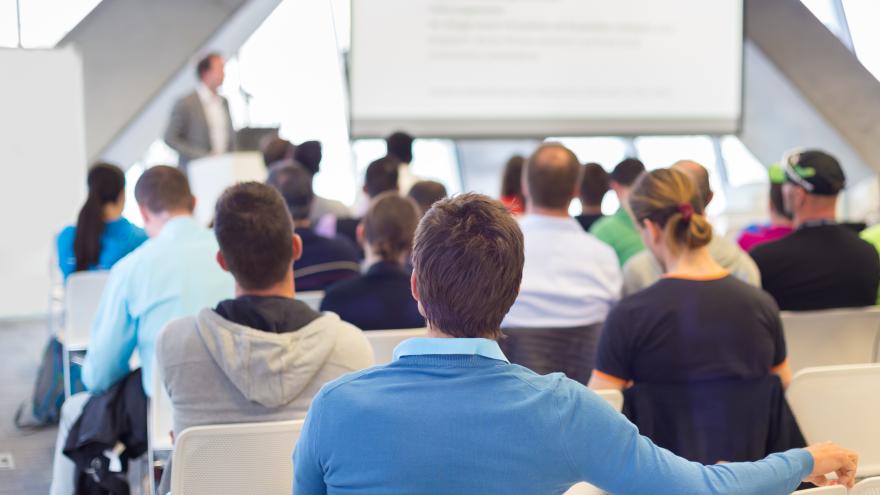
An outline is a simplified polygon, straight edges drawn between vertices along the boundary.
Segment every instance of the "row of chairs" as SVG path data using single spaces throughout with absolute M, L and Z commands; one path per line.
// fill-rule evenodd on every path
M 292 493 L 293 473 L 290 459 L 303 425 L 303 420 L 281 422 L 202 426 L 188 429 L 180 434 L 174 452 L 174 469 L 171 480 L 171 492 L 176 495 L 184 495 L 256 493 L 267 495 Z M 799 491 L 797 495 L 880 495 L 880 478 L 872 478 L 861 481 L 849 492 L 845 487 L 835 486 Z M 570 488 L 565 495 L 600 495 L 604 492 L 586 483 L 579 483 Z M 619 391 L 603 391 L 599 393 L 618 411 L 622 410 L 623 396 Z

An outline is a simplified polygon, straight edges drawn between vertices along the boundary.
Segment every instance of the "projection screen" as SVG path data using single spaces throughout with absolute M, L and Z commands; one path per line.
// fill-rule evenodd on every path
M 737 132 L 741 115 L 743 28 L 743 0 L 353 0 L 350 64 L 350 113 L 353 137 L 376 137 L 400 128 L 422 137 L 486 137 L 571 135 L 726 133 Z

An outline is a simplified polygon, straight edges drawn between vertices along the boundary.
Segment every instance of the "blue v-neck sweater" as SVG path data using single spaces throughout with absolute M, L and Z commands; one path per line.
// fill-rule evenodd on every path
M 398 346 L 394 363 L 345 376 L 325 386 L 313 402 L 294 456 L 295 494 L 499 494 L 538 495 L 561 494 L 578 481 L 587 481 L 613 494 L 685 495 L 690 494 L 790 494 L 812 470 L 812 456 L 802 448 L 774 455 L 758 462 L 705 466 L 679 458 L 640 435 L 636 427 L 590 390 L 560 374 L 540 376 L 521 366 L 509 364 L 494 341 L 482 339 L 411 339 Z

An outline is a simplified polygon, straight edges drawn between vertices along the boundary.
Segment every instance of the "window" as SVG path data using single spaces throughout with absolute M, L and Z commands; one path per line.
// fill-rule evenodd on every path
M 724 163 L 728 181 L 728 186 L 732 188 L 755 184 L 767 184 L 769 181 L 767 168 L 760 163 L 754 156 L 736 136 L 726 136 L 721 139 L 721 151 L 724 158 Z
M 880 79 L 880 35 L 877 31 L 876 26 L 877 21 L 880 17 L 880 3 L 875 0 L 847 0 L 844 2 L 846 17 L 856 54 L 862 63 L 876 78 Z
M 723 181 L 718 169 L 716 155 L 712 139 L 708 136 L 654 136 L 636 138 L 635 145 L 640 159 L 644 162 L 647 169 L 652 170 L 671 166 L 675 162 L 683 159 L 692 160 L 704 166 L 709 171 L 711 187 L 716 195 L 706 211 L 711 216 L 719 215 L 724 211 L 726 204 Z

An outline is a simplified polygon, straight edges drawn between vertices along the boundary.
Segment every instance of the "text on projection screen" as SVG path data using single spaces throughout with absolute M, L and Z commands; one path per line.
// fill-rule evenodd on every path
M 741 110 L 743 9 L 741 0 L 352 0 L 351 91 L 352 134 L 356 137 L 381 136 L 400 128 L 420 136 L 521 136 L 677 133 L 727 133 L 737 131 Z

